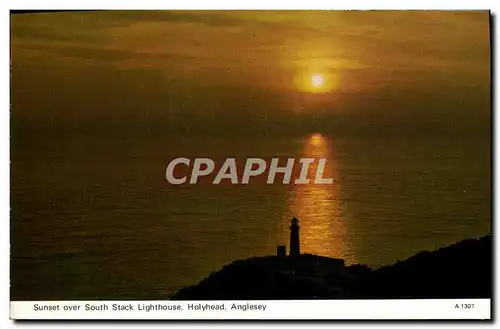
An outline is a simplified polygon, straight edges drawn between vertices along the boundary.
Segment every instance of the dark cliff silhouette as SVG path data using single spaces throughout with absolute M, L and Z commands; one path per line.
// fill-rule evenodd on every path
M 293 256 L 268 256 L 236 261 L 222 268 L 197 284 L 180 290 L 171 298 L 175 300 L 197 300 L 308 299 L 350 299 L 415 298 L 491 298 L 492 284 L 492 247 L 491 234 L 478 239 L 468 239 L 432 252 L 427 251 L 421 252 L 403 261 L 377 269 L 362 265 L 345 266 L 344 260 L 306 254 Z
M 439 249 L 433 252 L 425 251 L 417 254 L 404 261 L 400 261 L 390 266 L 383 267 L 375 271 L 356 286 L 355 294 L 359 296 L 393 298 L 490 298 L 492 293 L 492 239 L 490 234 L 479 239 L 468 239 L 447 247 Z

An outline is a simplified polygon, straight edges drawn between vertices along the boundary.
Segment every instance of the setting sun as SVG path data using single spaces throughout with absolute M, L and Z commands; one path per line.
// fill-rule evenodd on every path
M 301 72 L 297 72 L 295 76 L 293 81 L 295 88 L 302 91 L 307 93 L 318 94 L 328 93 L 337 90 L 338 84 L 339 76 L 338 72 L 334 72 L 312 62 L 309 66 L 310 67 Z
M 323 87 L 324 83 L 324 79 L 323 75 L 319 74 L 316 74 L 311 77 L 311 83 L 314 88 L 319 88 Z

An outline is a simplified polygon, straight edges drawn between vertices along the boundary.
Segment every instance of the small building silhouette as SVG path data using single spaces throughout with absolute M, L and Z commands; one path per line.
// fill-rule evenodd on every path
M 278 245 L 277 248 L 277 257 L 280 258 L 286 258 L 286 246 L 284 245 Z
M 291 221 L 290 230 L 290 257 L 295 258 L 293 257 L 298 257 L 300 254 L 300 249 L 299 230 L 300 228 L 298 223 L 299 223 L 298 219 L 294 217 Z

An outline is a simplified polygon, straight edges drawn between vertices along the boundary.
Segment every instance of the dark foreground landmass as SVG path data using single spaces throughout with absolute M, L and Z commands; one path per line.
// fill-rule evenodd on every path
M 239 260 L 225 266 L 197 284 L 181 289 L 171 298 L 175 300 L 222 300 L 283 299 L 335 299 L 432 298 L 491 298 L 492 284 L 492 239 L 490 234 L 479 239 L 468 239 L 432 252 L 425 251 L 392 265 L 374 269 L 364 265 L 345 265 L 343 260 L 307 254 L 301 255 L 297 258 L 270 256 Z

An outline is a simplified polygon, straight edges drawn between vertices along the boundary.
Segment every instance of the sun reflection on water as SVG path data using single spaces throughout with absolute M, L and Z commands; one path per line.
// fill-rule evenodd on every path
M 283 227 L 288 227 L 290 219 L 295 216 L 300 220 L 300 226 L 301 252 L 318 254 L 325 256 L 343 258 L 348 263 L 355 263 L 355 258 L 347 240 L 347 224 L 343 218 L 340 196 L 341 187 L 339 181 L 335 179 L 339 175 L 332 142 L 320 134 L 316 133 L 308 137 L 303 148 L 302 157 L 315 157 L 316 161 L 310 165 L 308 177 L 313 183 L 318 165 L 317 158 L 327 158 L 327 164 L 323 177 L 328 178 L 334 178 L 333 184 L 322 185 L 316 184 L 294 185 L 290 193 L 289 208 L 283 221 Z
M 312 146 L 319 146 L 323 144 L 324 142 L 323 136 L 321 134 L 315 133 L 309 137 L 308 143 Z M 324 150 L 319 150 L 322 151 L 325 153 Z M 321 155 L 323 155 L 322 153 Z

